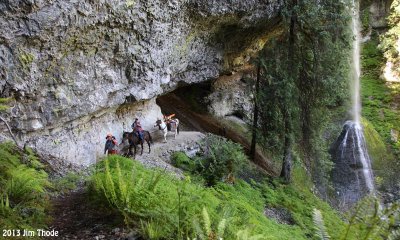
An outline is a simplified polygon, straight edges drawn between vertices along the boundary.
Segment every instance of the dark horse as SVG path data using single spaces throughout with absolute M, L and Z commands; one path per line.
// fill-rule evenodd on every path
M 129 151 L 128 155 L 132 156 L 132 147 L 134 148 L 134 152 L 133 156 L 136 156 L 136 146 L 140 144 L 141 146 L 141 156 L 143 153 L 143 145 L 144 141 L 146 141 L 149 147 L 149 153 L 151 152 L 151 148 L 152 138 L 149 132 L 147 131 L 143 131 L 143 138 L 144 139 L 140 140 L 138 135 L 134 132 L 123 132 L 123 141 L 125 141 L 127 139 L 129 142 Z

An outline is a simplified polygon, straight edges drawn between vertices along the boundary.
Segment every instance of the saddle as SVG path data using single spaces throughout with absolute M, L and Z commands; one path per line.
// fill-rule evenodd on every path
M 171 120 L 167 122 L 167 127 L 168 131 L 175 131 L 177 126 L 176 125 L 176 121 L 172 120 Z

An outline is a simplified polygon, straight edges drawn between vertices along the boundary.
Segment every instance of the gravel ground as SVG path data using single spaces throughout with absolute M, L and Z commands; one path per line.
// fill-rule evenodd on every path
M 176 151 L 183 151 L 190 155 L 197 151 L 198 147 L 198 142 L 203 139 L 205 135 L 199 132 L 180 132 L 180 133 L 175 140 L 173 133 L 168 133 L 167 137 L 167 141 L 165 144 L 161 138 L 157 138 L 154 142 L 151 147 L 151 151 L 152 152 L 148 153 L 148 147 L 145 143 L 144 147 L 143 155 L 138 154 L 133 158 L 150 168 L 158 168 L 167 170 L 174 173 L 181 178 L 183 171 L 171 165 L 170 158 L 171 154 Z M 138 146 L 137 152 L 140 153 L 142 147 Z

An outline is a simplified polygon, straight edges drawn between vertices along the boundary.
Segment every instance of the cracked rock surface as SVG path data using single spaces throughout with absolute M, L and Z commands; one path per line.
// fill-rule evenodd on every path
M 161 114 L 153 98 L 176 89 L 180 85 L 194 83 L 216 78 L 225 72 L 233 70 L 249 60 L 249 56 L 262 46 L 268 34 L 273 31 L 282 2 L 278 0 L 252 0 L 248 1 L 230 0 L 128 0 L 124 1 L 108 0 L 5 0 L 0 2 L 0 97 L 10 97 L 14 99 L 12 107 L 6 116 L 18 138 L 36 149 L 40 154 L 49 155 L 80 165 L 92 164 L 103 149 L 95 144 L 102 142 L 105 132 L 127 129 L 131 119 L 138 115 L 145 118 L 145 126 L 150 127 L 157 116 Z M 151 112 L 150 117 L 137 110 L 144 106 Z

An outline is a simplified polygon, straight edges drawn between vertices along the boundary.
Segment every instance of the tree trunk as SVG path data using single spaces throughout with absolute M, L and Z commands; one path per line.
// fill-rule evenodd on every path
M 254 99 L 254 106 L 253 119 L 252 138 L 250 150 L 250 157 L 255 161 L 256 150 L 257 134 L 257 127 L 259 111 L 257 103 L 257 97 L 259 93 L 260 73 L 261 70 L 260 63 L 258 63 L 257 74 L 255 90 Z
M 290 94 L 286 94 L 283 101 L 283 105 L 282 109 L 284 113 L 284 123 L 285 121 L 284 132 L 285 139 L 284 146 L 284 152 L 282 165 L 281 176 L 286 182 L 290 182 L 291 178 L 292 160 L 292 136 L 293 132 L 292 125 L 292 113 L 291 115 L 292 107 L 290 106 L 292 99 Z M 291 15 L 290 24 L 288 54 L 288 72 L 290 73 L 288 81 L 293 81 L 296 77 L 297 72 L 293 68 L 295 65 L 295 27 L 297 19 L 297 16 L 295 12 L 295 8 L 298 4 L 298 0 L 292 0 L 291 9 Z M 286 86 L 290 87 L 290 83 Z
M 285 135 L 284 150 L 282 166 L 280 177 L 284 179 L 284 181 L 288 183 L 291 179 L 292 159 L 292 144 L 291 131 L 292 133 L 291 125 L 290 120 L 291 122 L 290 115 L 286 109 L 284 116 L 285 120 Z

